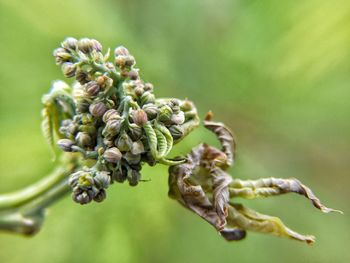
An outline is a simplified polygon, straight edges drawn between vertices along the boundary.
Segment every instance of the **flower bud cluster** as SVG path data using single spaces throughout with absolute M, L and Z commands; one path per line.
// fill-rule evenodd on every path
M 166 158 L 174 143 L 182 139 L 193 127 L 198 125 L 196 109 L 191 102 L 174 99 L 156 99 L 153 90 L 153 85 L 140 79 L 139 71 L 135 66 L 136 60 L 124 46 L 117 47 L 114 52 L 114 63 L 108 62 L 109 56 L 109 51 L 103 56 L 102 51 L 102 46 L 97 40 L 85 38 L 78 40 L 68 37 L 54 52 L 56 63 L 61 66 L 63 74 L 68 78 L 75 78 L 71 94 L 75 113 L 68 118 L 63 118 L 60 123 L 59 130 L 61 138 L 58 142 L 59 148 L 66 152 L 80 152 L 84 158 L 94 160 L 94 165 L 71 175 L 70 184 L 73 190 L 73 200 L 81 204 L 86 204 L 93 200 L 102 201 L 106 194 L 105 190 L 110 183 L 128 181 L 131 186 L 136 186 L 141 179 L 141 170 L 143 162 L 152 165 L 162 163 L 170 165 L 174 162 Z

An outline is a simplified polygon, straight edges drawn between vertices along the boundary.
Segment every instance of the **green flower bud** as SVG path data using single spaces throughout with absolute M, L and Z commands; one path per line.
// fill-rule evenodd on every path
M 129 185 L 132 186 L 136 186 L 140 180 L 141 179 L 141 175 L 139 171 L 135 170 L 131 170 L 128 174 L 128 178 L 127 178 L 129 182 Z
M 76 68 L 75 64 L 68 62 L 62 64 L 62 71 L 65 77 L 70 78 L 75 76 Z
M 153 104 L 145 104 L 142 108 L 146 113 L 147 115 L 149 120 L 151 120 L 157 117 L 159 110 L 157 106 Z
M 151 103 L 153 103 L 151 104 L 155 103 L 155 97 L 151 92 L 147 91 L 148 92 L 144 92 L 141 97 L 140 100 L 141 105 L 143 105 Z
M 173 112 L 169 105 L 164 105 L 160 107 L 159 111 L 158 120 L 164 123 L 169 123 L 171 120 L 171 118 L 173 114 Z
M 169 127 L 169 130 L 174 140 L 177 140 L 183 137 L 184 136 L 184 132 L 182 127 L 179 125 L 173 125 Z
M 123 158 L 130 164 L 131 164 L 131 165 L 140 163 L 141 159 L 141 155 L 139 154 L 135 154 L 137 155 L 130 153 L 132 152 L 128 152 L 124 154 Z
M 185 102 L 184 100 L 180 106 L 180 109 L 185 112 L 188 111 L 192 111 L 190 110 L 194 109 L 194 107 L 193 103 L 187 100 L 185 100 Z
M 145 124 L 146 124 L 148 120 L 147 115 L 142 109 L 139 109 L 132 112 L 132 118 L 134 122 L 134 123 L 141 127 Z
M 62 47 L 66 49 L 76 50 L 78 44 L 78 40 L 72 37 L 69 37 L 65 39 L 61 44 Z
M 80 117 L 81 117 L 80 122 L 85 125 L 85 124 L 89 124 L 93 123 L 94 119 L 92 115 L 88 113 L 83 113 L 85 114 L 81 114 Z
M 107 110 L 107 109 L 104 103 L 103 102 L 99 102 L 97 103 L 91 104 L 89 108 L 90 113 L 95 117 L 102 117 L 103 115 Z
M 92 125 L 80 125 L 79 127 L 79 131 L 88 133 L 88 134 L 92 136 L 96 135 L 96 127 Z
M 109 187 L 110 183 L 110 179 L 109 172 L 103 171 L 99 172 L 97 172 L 96 176 L 93 178 L 95 186 L 100 189 L 103 188 L 105 189 Z
M 104 152 L 103 156 L 106 161 L 112 163 L 116 163 L 120 161 L 122 157 L 122 154 L 118 148 L 114 147 L 108 149 Z
M 119 150 L 123 152 L 126 152 L 130 150 L 132 146 L 132 141 L 130 137 L 124 132 L 124 133 L 120 135 L 120 136 L 116 141 L 116 145 Z
M 88 95 L 92 96 L 96 96 L 99 92 L 100 90 L 100 86 L 96 83 L 98 82 L 92 81 L 91 81 L 86 84 L 85 85 L 85 91 L 86 91 Z
M 144 152 L 145 152 L 144 146 L 142 142 L 140 141 L 136 141 L 134 142 L 133 142 L 131 150 L 131 153 L 134 155 L 138 155 Z
M 92 144 L 92 140 L 90 136 L 87 132 L 80 132 L 76 135 L 75 140 L 78 145 L 79 146 L 84 148 L 90 146 Z
M 91 40 L 87 38 L 83 38 L 78 41 L 78 49 L 82 52 L 86 54 L 91 53 L 94 48 L 93 40 L 92 42 Z
M 73 141 L 72 141 L 68 139 L 60 139 L 57 143 L 58 147 L 64 151 L 66 152 L 70 152 L 72 151 Z
M 129 125 L 129 134 L 132 139 L 133 140 L 135 141 L 140 139 L 143 133 L 143 131 L 141 127 L 134 123 L 133 123 Z
M 110 121 L 111 120 L 120 120 L 121 118 L 121 117 L 118 112 L 118 111 L 114 109 L 110 109 L 106 111 L 103 116 L 103 122 L 106 123 Z
M 129 53 L 128 49 L 123 46 L 118 46 L 115 50 L 114 52 L 115 56 L 125 56 L 129 55 Z

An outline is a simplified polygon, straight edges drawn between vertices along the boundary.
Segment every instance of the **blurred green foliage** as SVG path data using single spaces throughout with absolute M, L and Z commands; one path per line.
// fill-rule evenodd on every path
M 349 176 L 350 122 L 350 2 L 346 0 L 279 1 L 275 0 L 191 0 L 164 1 L 108 0 L 50 0 L 0 0 L 0 155 L 1 193 L 20 188 L 40 178 L 52 169 L 49 150 L 40 133 L 40 98 L 48 89 L 53 79 L 61 78 L 60 70 L 55 65 L 51 52 L 67 36 L 97 38 L 106 48 L 124 44 L 135 56 L 143 78 L 154 83 L 157 96 L 187 97 L 195 101 L 202 117 L 209 108 L 216 113 L 216 119 L 226 122 L 235 132 L 238 138 L 238 160 L 231 174 L 242 179 L 272 176 L 279 177 L 297 177 L 314 190 L 328 206 L 343 210 L 345 215 L 320 213 L 301 197 L 292 195 L 266 200 L 248 201 L 249 205 L 264 213 L 280 216 L 292 229 L 316 235 L 317 241 L 312 248 L 298 242 L 250 232 L 243 242 L 227 243 L 206 223 L 167 198 L 167 170 L 161 164 L 157 169 L 144 168 L 143 177 L 152 180 L 133 189 L 127 185 L 114 184 L 109 191 L 107 200 L 101 204 L 79 206 L 67 198 L 52 207 L 43 230 L 32 239 L 0 233 L 0 262 L 157 262 L 350 262 L 350 256 L 347 247 L 350 242 Z M 198 130 L 173 152 L 184 154 L 201 141 L 216 142 L 207 131 Z

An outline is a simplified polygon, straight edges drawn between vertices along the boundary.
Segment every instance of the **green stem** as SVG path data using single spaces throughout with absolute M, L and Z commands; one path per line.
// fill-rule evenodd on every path
M 45 218 L 45 208 L 51 205 L 57 201 L 70 192 L 70 188 L 66 180 L 64 180 L 42 195 L 21 207 L 17 209 L 7 210 L 9 211 L 0 212 L 0 231 L 12 232 L 25 235 L 33 235 L 40 230 L 42 225 Z
M 68 182 L 68 176 L 78 168 L 78 163 L 75 156 L 72 156 L 62 162 L 58 168 L 56 168 L 52 174 L 31 186 L 19 191 L 10 194 L 0 195 L 0 231 L 6 231 L 26 235 L 32 235 L 39 231 L 45 218 L 45 208 L 46 208 L 70 192 L 70 188 Z
M 61 181 L 65 177 L 69 175 L 62 167 L 58 167 L 60 168 L 55 169 L 52 173 L 38 182 L 30 186 L 18 191 L 6 194 L 0 195 L 0 211 L 5 210 L 11 208 L 15 208 L 27 203 L 32 200 L 41 195 Z

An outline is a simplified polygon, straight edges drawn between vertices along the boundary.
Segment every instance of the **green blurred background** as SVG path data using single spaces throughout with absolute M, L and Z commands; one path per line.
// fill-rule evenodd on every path
M 47 91 L 52 80 L 62 77 L 59 69 L 54 62 L 52 51 L 67 36 L 97 38 L 106 47 L 126 45 L 136 58 L 143 78 L 154 83 L 157 96 L 187 97 L 195 101 L 202 117 L 207 110 L 214 110 L 217 119 L 225 122 L 234 130 L 238 140 L 238 158 L 231 175 L 244 179 L 273 176 L 278 177 L 297 177 L 312 188 L 327 205 L 344 211 L 345 215 L 323 214 L 300 196 L 293 195 L 243 202 L 261 212 L 278 216 L 290 227 L 303 233 L 316 234 L 317 242 L 311 247 L 298 242 L 250 232 L 244 241 L 228 244 L 205 222 L 167 198 L 167 169 L 162 166 L 150 169 L 146 166 L 142 176 L 153 181 L 132 188 L 125 184 L 112 185 L 105 203 L 83 206 L 75 205 L 68 197 L 52 207 L 41 232 L 32 239 L 0 233 L 0 263 L 25 262 L 289 262 L 349 262 L 350 225 L 349 192 L 350 174 L 350 2 L 346 0 L 273 1 L 245 0 L 182 0 L 164 1 L 50 0 L 0 0 L 0 179 L 0 193 L 20 188 L 41 178 L 52 169 L 49 150 L 40 132 L 40 96 Z M 201 141 L 216 143 L 212 135 L 200 128 L 173 151 L 184 154 Z

